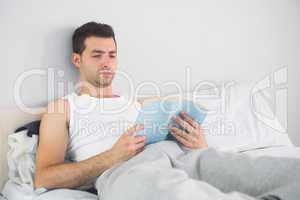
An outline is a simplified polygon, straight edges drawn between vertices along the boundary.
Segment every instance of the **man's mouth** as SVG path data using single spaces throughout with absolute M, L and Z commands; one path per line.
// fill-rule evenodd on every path
M 113 72 L 109 71 L 100 71 L 99 75 L 108 76 L 114 75 L 113 74 Z

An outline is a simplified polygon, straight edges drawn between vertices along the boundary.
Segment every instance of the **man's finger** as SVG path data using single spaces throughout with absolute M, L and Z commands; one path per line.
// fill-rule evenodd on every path
M 180 116 L 182 116 L 185 121 L 189 123 L 192 127 L 196 129 L 199 128 L 200 124 L 197 122 L 190 116 L 185 112 L 180 112 Z
M 135 136 L 134 139 L 134 143 L 136 143 L 145 142 L 146 138 L 146 136 Z
M 194 131 L 194 127 L 190 125 L 187 121 L 183 120 L 181 117 L 175 116 L 173 118 L 176 122 L 178 124 L 184 129 L 188 132 L 186 133 L 193 133 Z
M 143 142 L 139 142 L 141 143 L 137 143 L 135 147 L 136 147 L 137 150 L 139 150 L 139 149 L 144 147 L 145 145 L 145 143 Z
M 171 126 L 170 128 L 171 132 L 175 135 L 179 135 L 183 138 L 188 141 L 191 140 L 191 136 L 185 132 L 185 131 L 178 128 L 174 126 Z
M 192 146 L 191 145 L 189 141 L 185 139 L 182 135 L 177 134 L 173 134 L 176 139 L 185 146 L 188 147 Z

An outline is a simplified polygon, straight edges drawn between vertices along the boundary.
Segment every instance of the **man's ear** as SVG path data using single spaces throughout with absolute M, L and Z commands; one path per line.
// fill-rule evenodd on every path
M 71 57 L 72 63 L 73 63 L 75 67 L 79 69 L 81 64 L 81 58 L 80 54 L 76 53 L 72 53 L 72 59 Z

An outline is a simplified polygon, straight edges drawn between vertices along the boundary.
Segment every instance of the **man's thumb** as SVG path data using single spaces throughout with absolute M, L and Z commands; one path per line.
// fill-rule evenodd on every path
M 131 136 L 136 132 L 140 130 L 143 130 L 144 129 L 144 125 L 142 124 L 137 124 L 133 126 L 134 127 L 129 128 L 127 132 L 126 133 L 126 134 Z

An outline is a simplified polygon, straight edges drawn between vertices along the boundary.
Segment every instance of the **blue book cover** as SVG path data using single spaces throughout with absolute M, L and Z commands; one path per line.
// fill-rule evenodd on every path
M 139 112 L 138 116 L 136 120 L 136 123 L 144 124 L 144 130 L 139 131 L 134 135 L 142 135 L 146 134 L 147 136 L 146 144 L 149 144 L 157 142 L 168 139 L 175 139 L 169 132 L 168 125 L 174 125 L 179 128 L 181 128 L 172 118 L 173 114 L 178 116 L 181 111 L 185 112 L 189 115 L 196 121 L 201 124 L 204 120 L 207 114 L 207 109 L 201 108 L 190 100 L 173 100 L 159 100 L 148 102 L 144 104 Z

